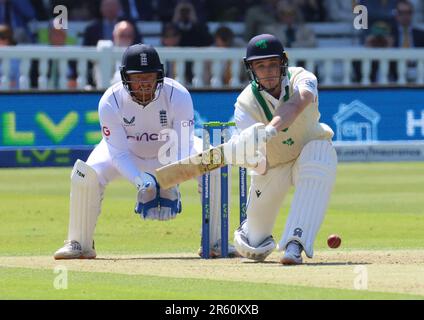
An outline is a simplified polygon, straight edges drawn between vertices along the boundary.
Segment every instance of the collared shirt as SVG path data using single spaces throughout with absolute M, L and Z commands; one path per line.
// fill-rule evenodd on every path
M 294 91 L 306 90 L 314 94 L 315 99 L 317 98 L 318 94 L 316 77 L 310 72 L 304 72 L 298 79 L 294 85 Z M 279 99 L 277 99 L 270 94 L 264 90 L 261 93 L 265 100 L 269 102 L 270 106 L 273 108 L 272 112 L 274 112 L 277 107 L 281 102 L 284 98 L 285 92 L 284 88 L 290 84 L 290 81 L 288 75 L 282 79 L 282 88 Z M 239 128 L 244 129 L 258 122 L 247 113 L 242 111 L 236 107 L 234 116 Z

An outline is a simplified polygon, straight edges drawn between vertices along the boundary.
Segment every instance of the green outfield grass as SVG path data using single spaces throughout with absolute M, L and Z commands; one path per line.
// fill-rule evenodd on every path
M 170 299 L 177 300 L 181 299 L 200 300 L 246 299 L 252 300 L 311 299 L 374 299 L 422 299 L 422 297 L 412 295 L 385 293 L 366 293 L 350 290 L 314 288 L 310 287 L 266 284 L 258 285 L 257 283 L 190 279 L 185 279 L 151 276 L 134 276 L 104 273 L 71 272 L 68 280 L 70 284 L 66 290 L 56 290 L 52 284 L 55 274 L 50 270 L 37 270 L 14 268 L 0 268 L 0 297 L 10 299 L 66 299 L 147 299 L 164 300 Z
M 332 233 L 340 234 L 343 240 L 342 247 L 344 251 L 357 250 L 424 249 L 424 163 L 394 163 L 386 164 L 374 163 L 370 164 L 339 164 L 336 184 L 328 212 L 318 236 L 315 247 L 317 251 L 326 249 L 326 237 Z M 353 290 L 342 290 L 327 288 L 312 288 L 297 286 L 285 286 L 256 283 L 251 291 L 252 283 L 184 279 L 103 273 L 75 272 L 75 279 L 79 279 L 77 287 L 65 291 L 43 290 L 43 286 L 51 286 L 52 271 L 0 267 L 0 298 L 48 299 L 61 298 L 114 298 L 169 299 L 216 299 L 351 298 L 406 298 L 415 296 L 368 292 L 359 294 Z M 69 197 L 69 182 L 70 168 L 50 169 L 4 169 L 0 170 L 0 256 L 31 256 L 50 255 L 61 246 L 67 234 Z M 165 222 L 142 221 L 133 211 L 135 196 L 135 188 L 125 181 L 119 180 L 112 183 L 106 190 L 102 213 L 97 226 L 95 237 L 97 255 L 112 254 L 195 253 L 200 245 L 201 208 L 196 183 L 192 181 L 182 184 L 181 189 L 183 197 L 183 212 L 176 220 Z M 286 200 L 274 230 L 274 238 L 280 239 L 292 196 L 292 191 Z M 233 173 L 231 232 L 237 227 L 238 211 L 236 192 L 237 176 Z

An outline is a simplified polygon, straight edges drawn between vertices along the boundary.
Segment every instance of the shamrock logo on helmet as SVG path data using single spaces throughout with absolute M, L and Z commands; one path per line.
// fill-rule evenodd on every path
M 262 49 L 266 49 L 268 47 L 267 44 L 267 40 L 265 39 L 258 41 L 255 43 L 255 46 L 260 48 Z

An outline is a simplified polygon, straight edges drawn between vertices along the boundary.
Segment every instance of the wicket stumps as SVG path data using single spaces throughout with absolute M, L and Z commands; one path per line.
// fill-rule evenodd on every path
M 225 166 L 220 169 L 221 201 L 221 206 L 220 210 L 221 220 L 221 257 L 228 257 L 228 234 L 229 224 L 228 220 L 229 212 L 229 204 L 228 200 L 230 195 L 228 188 L 228 166 Z M 202 258 L 206 259 L 210 258 L 210 202 L 211 198 L 210 193 L 210 173 L 202 175 Z M 235 126 L 235 122 L 229 122 L 225 123 L 219 122 L 208 122 L 203 125 L 203 150 L 209 149 L 212 143 L 219 144 L 227 142 L 230 137 L 229 128 Z M 247 172 L 245 168 L 239 167 L 239 196 L 240 218 L 240 223 L 246 219 L 247 193 Z

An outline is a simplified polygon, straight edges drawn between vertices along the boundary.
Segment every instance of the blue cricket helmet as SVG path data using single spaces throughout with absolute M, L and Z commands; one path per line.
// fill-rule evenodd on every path
M 281 41 L 277 39 L 274 35 L 268 34 L 261 34 L 254 37 L 249 41 L 247 46 L 246 55 L 244 59 L 245 66 L 248 72 L 251 79 L 259 84 L 256 76 L 252 69 L 251 62 L 257 60 L 272 58 L 280 58 L 282 62 L 281 67 L 281 75 L 286 77 L 288 65 L 288 57 Z
M 283 59 L 285 51 L 283 46 L 281 42 L 274 36 L 270 34 L 262 34 L 254 37 L 250 40 L 247 46 L 245 61 L 248 62 L 255 60 L 277 57 Z
M 122 57 L 121 72 L 128 74 L 135 73 L 139 73 L 158 72 L 158 81 L 163 80 L 164 74 L 164 69 L 163 65 L 160 60 L 159 56 L 157 52 L 153 46 L 145 44 L 136 44 L 127 48 Z
M 135 91 L 131 90 L 129 76 L 131 74 L 157 72 L 157 83 L 156 90 L 157 88 L 159 93 L 155 94 L 157 99 L 163 84 L 164 78 L 164 67 L 156 50 L 153 46 L 145 44 L 136 44 L 127 48 L 123 55 L 120 69 L 121 79 L 124 87 L 131 96 L 136 102 L 144 105 L 143 101 L 137 99 Z M 152 97 L 151 102 L 156 98 Z

